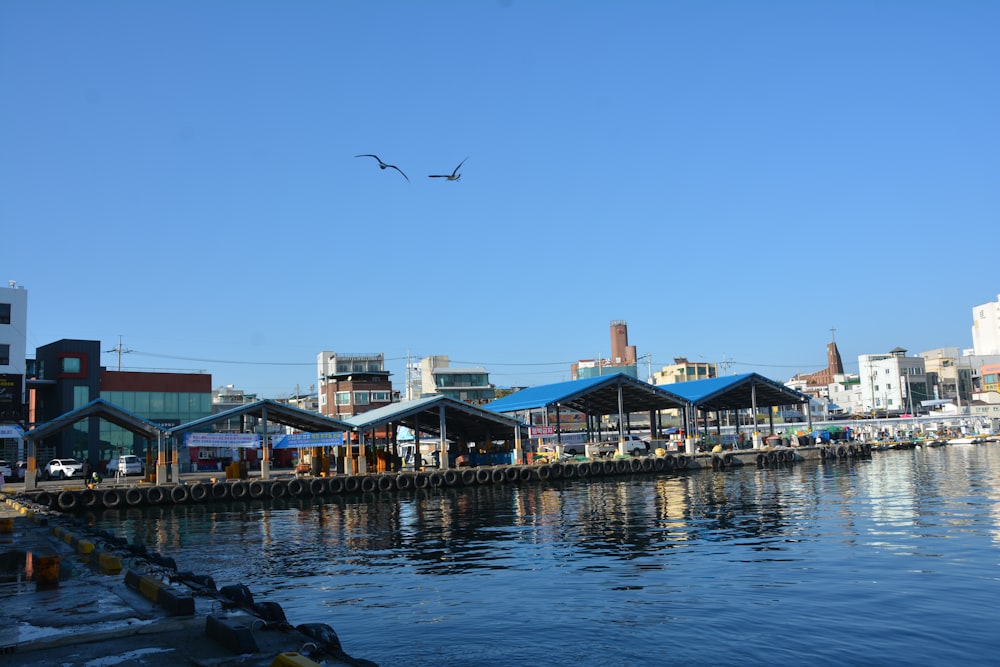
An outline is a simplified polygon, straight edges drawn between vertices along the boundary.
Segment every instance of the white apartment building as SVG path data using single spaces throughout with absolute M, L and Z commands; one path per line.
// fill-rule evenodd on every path
M 861 407 L 864 412 L 890 414 L 912 413 L 920 407 L 921 401 L 930 399 L 932 395 L 927 376 L 924 357 L 908 357 L 905 349 L 896 348 L 886 354 L 868 354 L 859 356 L 859 374 L 861 397 Z
M 973 354 L 978 356 L 991 355 L 1000 355 L 1000 295 L 997 301 L 975 306 L 972 311 L 973 315 L 972 335 L 973 347 Z
M 0 288 L 0 422 L 17 422 L 23 420 L 24 386 L 26 371 L 26 344 L 28 291 L 22 286 L 18 286 L 12 279 L 7 287 Z

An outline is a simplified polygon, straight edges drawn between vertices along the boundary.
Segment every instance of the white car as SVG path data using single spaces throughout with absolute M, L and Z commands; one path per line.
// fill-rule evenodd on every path
M 107 475 L 114 475 L 120 470 L 122 475 L 139 475 L 143 474 L 144 466 L 143 462 L 137 455 L 120 455 L 117 459 L 113 459 L 108 463 L 107 470 Z
M 46 477 L 52 479 L 62 479 L 80 476 L 84 464 L 74 459 L 53 459 L 46 464 L 44 471 Z
M 5 478 L 11 478 L 13 475 L 11 466 L 9 462 L 7 461 L 0 460 L 0 474 Z

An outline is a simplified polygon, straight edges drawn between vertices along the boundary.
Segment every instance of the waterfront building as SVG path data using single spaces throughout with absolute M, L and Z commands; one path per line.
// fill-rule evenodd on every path
M 636 346 L 628 344 L 628 335 L 627 322 L 623 320 L 615 320 L 610 323 L 611 353 L 610 358 L 583 359 L 571 365 L 571 379 L 576 380 L 611 375 L 618 373 L 622 373 L 638 380 L 638 362 Z
M 36 348 L 35 359 L 26 361 L 28 400 L 28 422 L 30 426 L 42 424 L 99 398 L 162 427 L 168 428 L 211 415 L 211 375 L 206 373 L 185 373 L 108 370 L 100 366 L 101 345 L 99 341 L 64 339 Z M 89 462 L 103 471 L 103 463 L 120 454 L 145 455 L 149 443 L 130 431 L 97 417 L 91 417 L 37 444 L 39 466 L 52 457 L 70 457 Z
M 973 355 L 1000 355 L 1000 295 L 998 301 L 979 305 L 972 308 L 973 320 L 972 331 Z
M 691 362 L 685 357 L 674 357 L 674 364 L 665 366 L 652 374 L 652 384 L 659 385 L 665 385 L 707 379 L 718 377 L 718 364 L 706 362 Z
M 390 373 L 384 369 L 384 353 L 356 353 L 346 354 L 323 350 L 317 356 L 318 390 L 318 405 L 320 414 L 340 420 L 391 404 L 395 397 L 390 379 Z
M 981 367 L 982 389 L 982 393 L 996 393 L 1000 392 L 1000 364 L 992 364 Z
M 864 401 L 859 374 L 835 374 L 827 388 L 827 397 L 829 402 L 827 406 L 828 416 L 831 417 L 841 415 L 858 415 L 864 413 Z
M 451 367 L 448 356 L 444 355 L 423 357 L 420 363 L 420 377 L 421 397 L 440 395 L 471 404 L 480 405 L 493 400 L 496 396 L 495 386 L 489 382 L 489 372 L 484 367 Z
M 0 288 L 0 423 L 21 423 L 24 418 L 24 387 L 26 352 L 27 313 L 28 291 L 22 286 L 18 286 L 15 281 L 9 281 L 9 287 Z
M 898 347 L 885 354 L 867 354 L 859 356 L 859 371 L 862 406 L 864 412 L 873 415 L 888 415 L 897 416 L 904 413 L 912 413 L 920 407 L 922 401 L 929 400 L 933 397 L 931 382 L 927 375 L 924 358 L 907 356 L 905 349 Z

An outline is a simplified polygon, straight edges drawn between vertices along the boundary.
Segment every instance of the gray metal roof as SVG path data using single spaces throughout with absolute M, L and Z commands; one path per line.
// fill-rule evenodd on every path
M 78 422 L 91 417 L 98 417 L 148 439 L 155 441 L 161 433 L 167 431 L 162 427 L 117 406 L 99 397 L 82 406 L 68 412 L 24 433 L 24 438 L 28 440 L 35 440 L 47 437 L 72 426 Z
M 395 403 L 348 418 L 347 423 L 360 430 L 376 429 L 391 424 L 402 425 L 412 430 L 440 436 L 441 415 L 443 410 L 446 435 L 449 439 L 460 438 L 475 442 L 486 442 L 492 440 L 513 440 L 518 429 L 526 430 L 527 426 L 518 420 L 479 406 L 475 406 L 443 395 L 437 395 Z
M 167 434 L 173 436 L 195 430 L 239 416 L 248 415 L 262 419 L 266 409 L 268 422 L 286 425 L 304 432 L 320 432 L 349 431 L 353 427 L 348 423 L 271 400 L 260 400 L 168 429 Z

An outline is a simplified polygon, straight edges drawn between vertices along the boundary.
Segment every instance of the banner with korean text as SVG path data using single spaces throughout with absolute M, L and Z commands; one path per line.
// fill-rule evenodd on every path
M 260 435 L 251 433 L 185 433 L 184 442 L 187 447 L 248 448 L 261 448 L 261 442 Z
M 287 434 L 274 439 L 272 445 L 272 449 L 283 449 L 316 447 L 339 446 L 344 444 L 344 432 L 329 432 L 327 433 L 307 433 Z

